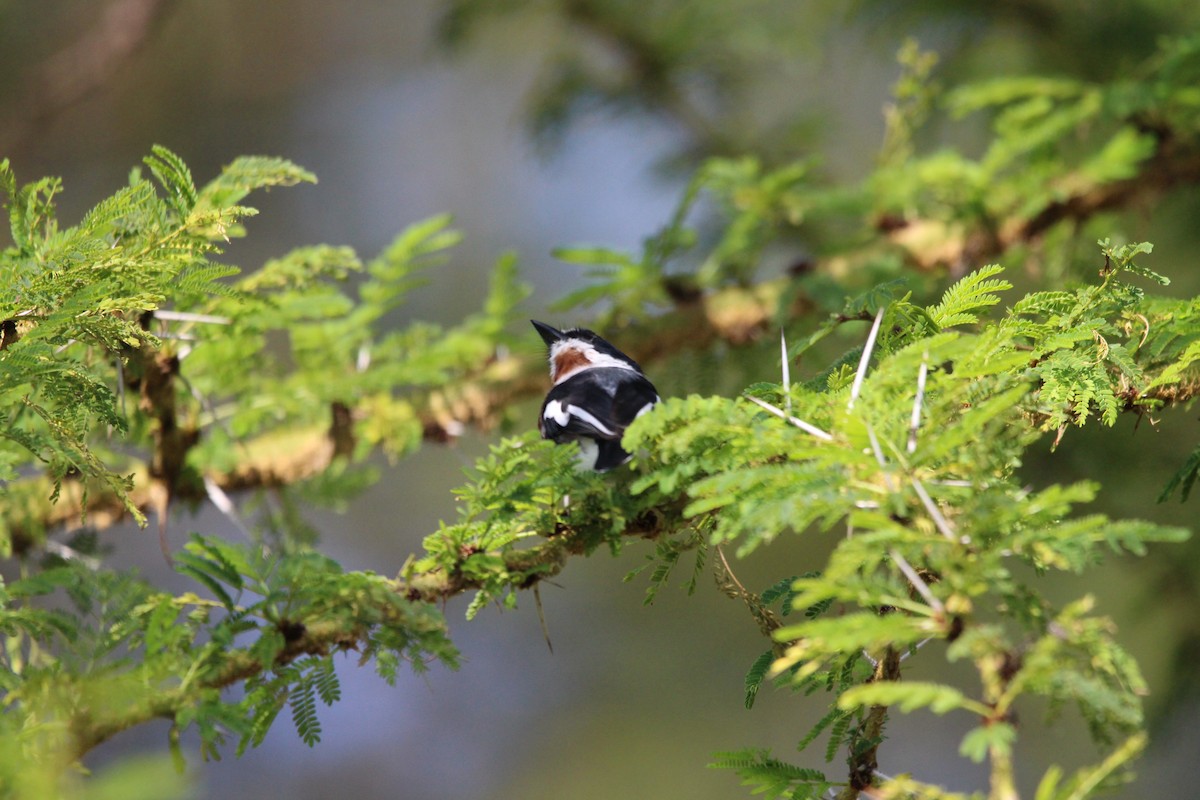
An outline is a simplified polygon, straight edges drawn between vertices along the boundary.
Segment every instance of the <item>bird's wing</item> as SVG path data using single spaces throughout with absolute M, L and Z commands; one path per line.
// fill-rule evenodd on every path
M 596 368 L 560 383 L 551 390 L 543 404 L 539 427 L 544 437 L 556 441 L 585 437 L 601 440 L 619 441 L 627 425 L 639 414 L 657 402 L 658 396 L 652 384 L 643 376 L 628 370 Z
M 650 409 L 660 398 L 654 386 L 644 376 L 638 375 L 636 380 L 628 380 L 620 384 L 613 398 L 613 414 L 616 419 L 624 420 L 624 425 L 628 426 L 633 420 Z

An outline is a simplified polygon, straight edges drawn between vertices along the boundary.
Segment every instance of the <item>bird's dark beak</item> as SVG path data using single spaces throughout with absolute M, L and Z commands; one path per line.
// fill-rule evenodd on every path
M 530 320 L 532 324 L 545 342 L 548 347 L 562 338 L 563 334 L 558 330 L 544 323 L 534 320 Z

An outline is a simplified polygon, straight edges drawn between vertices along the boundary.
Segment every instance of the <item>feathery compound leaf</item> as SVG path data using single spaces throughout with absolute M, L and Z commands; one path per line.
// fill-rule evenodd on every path
M 1097 410 L 1105 425 L 1115 425 L 1121 403 L 1116 394 L 1115 382 L 1102 362 L 1088 359 L 1074 349 L 1062 349 L 1053 353 L 1033 369 L 1042 381 L 1038 394 L 1038 402 L 1048 415 L 1044 427 L 1056 428 L 1071 422 L 1081 427 Z
M 260 688 L 249 694 L 245 701 L 253 706 L 253 713 L 249 730 L 240 740 L 237 750 L 237 754 L 240 758 L 248 747 L 258 747 L 262 743 L 278 715 L 287 701 L 287 695 L 282 692 L 275 692 L 269 691 L 265 688 Z
M 996 265 L 989 265 L 969 273 L 946 290 L 940 302 L 927 310 L 929 315 L 940 329 L 979 322 L 979 312 L 1000 302 L 996 293 L 1014 288 L 1007 280 L 992 278 L 1004 271 L 1002 266 Z
M 1160 372 L 1158 376 L 1146 388 L 1156 388 L 1160 386 L 1166 386 L 1180 381 L 1190 375 L 1194 375 L 1200 362 L 1200 339 L 1193 341 L 1177 356 L 1176 360 Z
M 897 706 L 905 713 L 921 708 L 927 708 L 937 714 L 944 714 L 954 710 L 962 709 L 985 715 L 989 713 L 989 709 L 981 703 L 969 699 L 959 690 L 949 686 L 925 682 L 905 681 L 881 681 L 849 688 L 839 696 L 837 703 L 839 709 L 849 712 L 865 706 Z
M 1200 474 L 1200 445 L 1189 454 L 1182 466 L 1172 475 L 1157 498 L 1157 502 L 1163 503 L 1173 494 L 1176 489 L 1180 489 L 1180 502 L 1186 502 L 1195 483 Z
M 745 707 L 749 710 L 753 707 L 758 691 L 767 675 L 774 660 L 774 650 L 767 650 L 756 659 L 745 677 Z
M 318 697 L 326 706 L 330 706 L 341 699 L 341 689 L 339 680 L 336 674 L 333 658 L 329 656 L 322 659 L 314 671 L 314 683 Z
M 146 156 L 144 161 L 167 193 L 170 206 L 182 218 L 186 218 L 197 202 L 198 194 L 189 169 L 180 157 L 163 146 L 153 145 L 152 155 Z
M 835 723 L 839 723 L 850 718 L 851 712 L 834 707 L 819 720 L 800 741 L 797 745 L 797 751 L 803 751 L 810 745 L 828 728 L 833 725 L 831 744 L 834 748 L 840 747 L 842 734 Z M 826 757 L 826 761 L 831 761 L 832 757 Z M 840 730 L 844 733 L 844 727 Z
M 793 682 L 799 682 L 821 670 L 829 661 L 844 659 L 847 654 L 864 651 L 871 652 L 890 646 L 901 647 L 915 643 L 929 636 L 932 631 L 922 618 L 893 614 L 884 616 L 864 611 L 847 614 L 836 618 L 819 618 L 779 628 L 772 634 L 777 641 L 790 643 L 785 652 L 772 666 L 772 673 L 779 674 L 798 666 L 792 677 Z
M 310 747 L 314 746 L 320 741 L 321 733 L 321 728 L 316 709 L 316 686 L 309 672 L 290 692 L 288 696 L 288 701 L 292 711 L 293 722 L 297 732 L 303 742 Z
M 999 752 L 1006 755 L 1010 753 L 1017 738 L 1017 732 L 1014 726 L 1005 722 L 993 722 L 989 724 L 975 728 L 966 735 L 960 744 L 959 753 L 977 763 L 981 763 L 987 759 L 990 752 Z
M 790 800 L 803 800 L 820 798 L 832 785 L 820 771 L 798 767 L 772 757 L 767 749 L 748 749 L 738 751 L 716 753 L 708 768 L 734 770 L 742 779 L 742 785 L 752 788 L 753 794 L 760 794 L 767 800 L 786 798 Z
M 285 159 L 260 156 L 247 156 L 238 158 L 224 168 L 219 176 L 208 183 L 197 194 L 197 207 L 209 210 L 214 210 L 232 207 L 238 203 L 252 191 L 273 186 L 290 186 L 303 182 L 316 183 L 316 175 Z
M 785 617 L 792 612 L 791 601 L 795 594 L 794 585 L 799 576 L 792 576 L 781 579 L 762 592 L 760 596 L 761 602 L 765 605 L 770 605 L 778 600 L 783 599 L 781 613 Z M 803 577 L 814 577 L 813 573 L 808 573 Z
M 1112 779 L 1116 778 L 1116 785 L 1131 778 L 1132 774 L 1121 775 L 1122 770 L 1127 770 L 1129 762 L 1138 757 L 1145 748 L 1148 738 L 1145 733 L 1138 733 L 1128 738 L 1098 765 L 1080 769 L 1063 784 L 1062 780 L 1062 770 L 1056 766 L 1049 769 L 1036 790 L 1035 800 L 1085 800 L 1097 790 L 1113 784 Z
M 1138 242 L 1114 247 L 1109 239 L 1104 239 L 1097 242 L 1108 262 L 1109 266 L 1119 271 L 1126 271 L 1149 279 L 1163 286 L 1170 285 L 1170 279 L 1156 272 L 1135 263 L 1134 259 L 1139 255 L 1148 255 L 1154 250 L 1151 242 Z

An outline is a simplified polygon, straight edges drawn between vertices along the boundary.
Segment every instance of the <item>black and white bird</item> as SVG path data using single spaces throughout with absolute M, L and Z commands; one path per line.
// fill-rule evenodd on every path
M 542 406 L 538 424 L 542 437 L 558 443 L 577 442 L 580 449 L 579 469 L 605 471 L 624 464 L 632 456 L 621 447 L 621 438 L 628 425 L 660 400 L 656 390 L 636 362 L 590 330 L 578 328 L 560 331 L 542 322 L 530 320 L 547 345 L 552 386 Z

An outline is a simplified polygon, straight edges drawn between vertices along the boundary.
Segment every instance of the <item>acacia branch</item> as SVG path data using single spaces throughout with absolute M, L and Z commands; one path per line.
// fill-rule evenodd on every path
M 196 432 L 178 428 L 176 436 L 158 436 L 150 463 L 131 469 L 133 487 L 126 495 L 129 504 L 143 512 L 163 509 L 166 495 L 173 501 L 199 503 L 208 500 L 203 478 L 226 493 L 293 485 L 323 473 L 336 459 L 348 457 L 354 449 L 350 424 L 361 412 L 341 403 L 331 405 L 329 426 L 313 425 L 268 433 L 242 443 L 238 464 L 227 470 L 190 471 L 182 460 L 198 439 Z M 630 330 L 621 345 L 641 363 L 652 363 L 689 349 L 704 349 L 719 340 L 738 347 L 752 342 L 767 329 L 787 298 L 788 281 L 780 279 L 749 287 L 729 288 L 680 302 L 674 311 Z M 507 406 L 543 394 L 548 386 L 544 360 L 532 354 L 511 353 L 490 363 L 453 385 L 409 398 L 427 441 L 450 442 L 468 428 L 491 430 Z M 16 552 L 37 544 L 48 529 L 107 528 L 129 517 L 125 499 L 100 483 L 66 479 L 59 490 L 57 503 L 50 500 L 55 488 L 50 478 L 34 478 L 9 485 L 2 509 Z M 809 308 L 803 301 L 795 300 L 783 312 L 793 319 Z M 163 463 L 176 466 L 164 472 Z M 151 356 L 142 359 L 156 364 Z
M 848 785 L 839 796 L 839 800 L 854 800 L 873 785 L 878 765 L 877 757 L 888 715 L 888 706 L 871 705 L 860 727 L 859 741 L 870 744 L 860 750 L 852 749 L 849 764 L 849 778 Z M 876 664 L 870 682 L 889 681 L 899 681 L 901 677 L 900 669 L 901 653 L 894 647 L 889 646 Z
M 461 565 L 474 554 L 463 553 L 458 564 L 447 569 L 404 575 L 389 583 L 398 603 L 383 602 L 369 608 L 372 624 L 347 619 L 341 609 L 323 609 L 277 625 L 286 641 L 271 663 L 265 665 L 251 647 L 214 649 L 208 652 L 202 678 L 184 686 L 169 688 L 140 696 L 138 702 L 131 704 L 80 706 L 70 718 L 71 752 L 75 759 L 123 731 L 157 718 L 174 720 L 177 714 L 201 701 L 206 693 L 218 692 L 306 656 L 324 657 L 336 652 L 363 651 L 370 639 L 372 625 L 400 626 L 415 634 L 445 631 L 444 621 L 439 614 L 408 613 L 408 609 L 424 606 L 432 609 L 459 595 L 486 588 L 481 580 L 468 576 Z M 570 556 L 586 554 L 594 543 L 589 533 L 561 525 L 533 548 L 503 552 L 503 573 L 517 589 L 529 589 L 563 571 Z M 621 536 L 654 540 L 675 531 L 683 522 L 680 506 L 666 507 L 631 520 Z
M 1012 246 L 1033 242 L 1060 222 L 1079 222 L 1099 212 L 1122 208 L 1179 186 L 1200 183 L 1200 147 L 1180 144 L 1168 134 L 1161 135 L 1158 149 L 1135 177 L 1087 187 L 1048 202 L 1040 211 L 957 238 L 943 234 L 936 247 L 922 242 L 919 229 L 940 223 L 918 220 L 880 222 L 883 232 L 920 266 L 947 265 L 956 270 L 995 255 Z M 225 492 L 287 486 L 316 476 L 354 449 L 346 431 L 360 412 L 347 406 L 334 403 L 332 424 L 273 432 L 243 443 L 243 456 L 235 468 L 190 475 L 183 465 L 163 482 L 161 460 L 169 455 L 172 464 L 181 465 L 179 448 L 152 456 L 150 465 L 134 468 L 129 503 L 143 512 L 161 507 L 165 496 L 193 502 L 206 501 L 203 477 Z M 677 304 L 670 313 L 630 327 L 622 341 L 622 347 L 641 363 L 653 363 L 685 350 L 706 348 L 718 340 L 737 346 L 754 341 L 777 320 L 794 320 L 813 309 L 786 277 L 744 287 L 731 287 L 708 292 L 681 291 L 668 279 L 666 288 Z M 453 385 L 409 398 L 427 441 L 450 442 L 470 426 L 487 430 L 495 425 L 503 410 L 518 401 L 537 396 L 546 389 L 545 367 L 539 357 L 512 353 L 496 359 Z M 17 551 L 39 541 L 44 530 L 83 524 L 102 529 L 128 517 L 123 499 L 108 487 L 64 481 L 57 504 L 47 500 L 55 490 L 49 479 L 33 479 L 8 486 L 9 499 L 2 510 Z M 1131 390 L 1122 396 L 1125 410 L 1139 412 L 1151 404 L 1171 405 L 1188 402 L 1200 392 L 1200 384 L 1195 379 L 1157 387 L 1141 395 Z M 17 335 L 8 324 L 2 333 L 8 345 Z
M 1001 220 L 982 220 L 972 229 L 956 233 L 952 226 L 940 220 L 884 216 L 876 221 L 876 228 L 905 251 L 910 262 L 922 269 L 948 268 L 954 274 L 964 273 L 1019 245 L 1037 243 L 1050 230 L 1062 223 L 1079 224 L 1100 213 L 1130 208 L 1175 189 L 1200 183 L 1200 146 L 1177 139 L 1168 131 L 1159 131 L 1156 150 L 1132 177 L 1096 184 L 1074 174 L 1061 179 L 1064 185 L 1083 185 L 1072 191 L 1065 191 L 1030 213 Z
M 362 413 L 341 403 L 331 404 L 330 423 L 271 432 L 242 443 L 237 465 L 227 470 L 199 471 L 182 467 L 170 471 L 170 490 L 152 462 L 131 469 L 133 488 L 125 495 L 130 505 L 144 512 L 163 509 L 165 496 L 188 504 L 208 501 L 205 480 L 226 493 L 291 486 L 318 475 L 354 451 L 352 424 Z M 789 299 L 790 280 L 782 278 L 747 287 L 729 288 L 681 300 L 672 312 L 628 329 L 621 344 L 639 363 L 652 364 L 684 351 L 706 348 L 719 341 L 738 347 L 754 342 L 781 317 L 795 320 L 811 309 L 803 298 Z M 531 354 L 512 353 L 491 362 L 454 385 L 410 397 L 426 441 L 450 442 L 469 428 L 490 430 L 510 405 L 542 395 L 548 385 L 543 360 Z M 57 503 L 50 500 L 55 488 L 50 478 L 33 478 L 8 485 L 2 511 L 16 552 L 38 544 L 48 529 L 74 529 L 83 525 L 102 530 L 126 519 L 130 515 L 124 499 L 104 484 L 66 479 L 59 488 Z M 1200 395 L 1200 380 L 1191 378 L 1139 392 L 1131 388 L 1121 394 L 1124 410 L 1141 414 L 1147 407 L 1181 405 Z M 180 448 L 194 444 L 199 437 L 182 430 L 179 437 L 161 437 L 160 447 L 173 442 L 169 463 L 180 464 Z

